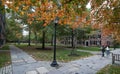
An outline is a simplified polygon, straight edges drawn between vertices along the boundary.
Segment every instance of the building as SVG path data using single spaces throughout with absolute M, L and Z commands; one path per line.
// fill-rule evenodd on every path
M 85 40 L 85 44 L 83 45 L 88 46 L 101 46 L 101 32 L 97 31 L 92 31 L 91 33 L 87 35 L 89 37 Z
M 80 40 L 76 38 L 75 42 L 76 44 L 76 46 L 81 46 L 79 45 L 86 46 L 97 46 L 108 45 L 112 45 L 112 38 L 109 36 L 103 36 L 101 32 L 99 31 L 92 31 L 91 33 L 86 35 L 87 37 L 83 39 L 80 39 Z M 64 36 L 60 39 L 60 43 L 63 44 L 67 45 L 71 45 L 72 40 L 70 39 L 72 39 L 71 36 Z

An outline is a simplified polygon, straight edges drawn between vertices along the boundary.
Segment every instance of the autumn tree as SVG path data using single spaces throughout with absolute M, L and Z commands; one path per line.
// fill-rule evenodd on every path
M 120 1 L 118 0 L 92 0 L 90 1 L 91 5 L 91 17 L 92 23 L 94 26 L 95 27 L 99 28 L 101 31 L 103 36 L 107 36 L 105 35 L 109 36 L 107 35 L 112 35 L 112 39 L 113 38 L 119 42 L 120 41 L 119 37 L 120 39 L 120 28 L 119 30 L 120 26 Z
M 6 2 L 3 0 L 3 4 L 7 4 L 9 8 L 16 12 L 22 14 L 19 16 L 27 16 L 27 22 L 28 24 L 32 24 L 33 21 L 44 21 L 43 26 L 46 26 L 57 17 L 59 17 L 59 24 L 62 25 L 69 25 L 73 30 L 78 27 L 84 27 L 85 25 L 89 25 L 90 23 L 95 27 L 102 29 L 103 35 L 105 35 L 112 34 L 115 39 L 119 40 L 120 36 L 119 38 L 119 15 L 118 16 L 115 14 L 119 14 L 119 8 L 120 5 L 119 0 L 112 0 L 114 1 L 108 0 L 74 0 L 53 0 L 55 1 L 49 0 L 20 0 L 14 1 L 16 0 L 9 0 L 12 2 Z M 86 6 L 89 2 L 91 5 L 90 13 L 86 11 Z M 88 15 L 91 14 L 91 16 Z M 87 18 L 90 17 L 90 19 Z M 106 15 L 109 14 L 111 15 Z

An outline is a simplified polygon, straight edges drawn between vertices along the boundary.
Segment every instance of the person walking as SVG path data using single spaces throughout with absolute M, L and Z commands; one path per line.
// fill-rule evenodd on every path
M 101 49 L 102 53 L 102 57 L 104 57 L 105 47 L 106 46 L 102 46 Z
M 110 53 L 110 50 L 108 45 L 106 48 L 106 56 L 108 57 Z

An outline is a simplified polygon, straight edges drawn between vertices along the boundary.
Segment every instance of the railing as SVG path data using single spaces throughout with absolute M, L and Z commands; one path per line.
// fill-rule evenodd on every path
M 6 66 L 5 66 L 1 68 L 0 69 L 0 74 L 13 74 L 12 71 L 12 66 L 10 65 Z
M 120 54 L 116 54 L 112 53 L 112 64 L 116 63 L 114 62 L 116 61 L 120 61 Z
M 12 72 L 12 68 L 11 63 L 9 50 L 0 50 L 0 74 L 14 74 Z

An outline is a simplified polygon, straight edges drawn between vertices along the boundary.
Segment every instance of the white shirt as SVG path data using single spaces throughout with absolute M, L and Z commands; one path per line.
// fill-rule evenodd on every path
M 109 50 L 108 46 L 107 48 L 106 46 L 106 50 Z

